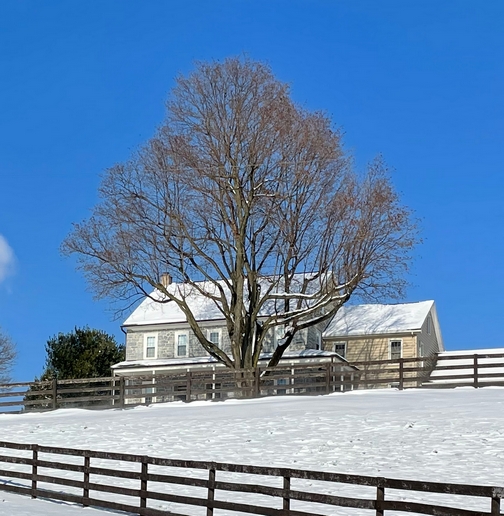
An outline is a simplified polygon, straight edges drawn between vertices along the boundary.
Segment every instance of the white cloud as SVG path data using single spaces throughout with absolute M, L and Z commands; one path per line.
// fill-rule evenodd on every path
M 0 282 L 4 280 L 7 276 L 13 272 L 14 264 L 15 260 L 14 253 L 12 249 L 9 245 L 6 239 L 0 234 Z

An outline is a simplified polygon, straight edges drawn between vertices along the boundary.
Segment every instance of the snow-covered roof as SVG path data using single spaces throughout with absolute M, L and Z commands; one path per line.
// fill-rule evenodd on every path
M 183 323 L 187 321 L 186 316 L 174 301 L 163 301 L 166 296 L 156 289 L 150 296 L 145 298 L 123 324 L 125 326 L 131 326 L 155 324 Z M 168 292 L 179 298 L 185 298 L 186 302 L 197 321 L 203 321 L 222 320 L 224 317 L 217 305 L 210 297 L 203 295 L 202 291 L 210 295 L 217 295 L 221 294 L 214 282 L 199 282 L 194 285 L 180 283 L 173 283 L 168 286 Z M 267 316 L 276 312 L 276 305 L 283 306 L 283 300 L 271 300 L 264 305 L 260 313 L 261 316 Z M 292 286 L 294 291 L 296 287 L 301 285 L 303 279 L 308 277 L 304 274 L 294 275 Z M 270 279 L 266 277 L 261 279 L 262 292 L 267 291 L 271 285 Z M 228 289 L 224 281 L 218 281 L 221 287 L 227 295 Z M 277 295 L 280 291 L 278 285 L 276 289 Z M 313 301 L 307 300 L 303 301 L 308 304 Z M 312 285 L 312 290 L 317 285 Z M 318 280 L 314 278 L 314 284 Z
M 328 325 L 323 334 L 324 338 L 352 336 L 401 333 L 420 330 L 427 316 L 435 304 L 433 300 L 414 303 L 394 304 L 367 304 L 351 306 L 343 306 Z

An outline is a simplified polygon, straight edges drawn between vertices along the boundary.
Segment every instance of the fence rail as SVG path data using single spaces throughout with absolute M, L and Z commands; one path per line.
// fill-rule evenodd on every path
M 477 353 L 475 354 L 441 355 L 437 357 L 437 361 L 435 369 L 432 373 L 429 382 L 424 383 L 423 387 L 438 388 L 450 388 L 464 386 L 472 386 L 476 388 L 487 386 L 504 386 L 504 353 Z
M 425 482 L 294 469 L 172 459 L 135 455 L 7 442 L 0 442 L 0 447 L 7 451 L 0 455 L 0 490 L 31 496 L 60 500 L 147 516 L 187 516 L 177 512 L 191 506 L 191 515 L 219 516 L 221 510 L 268 516 L 323 516 L 330 507 L 346 507 L 366 510 L 365 514 L 384 516 L 390 511 L 398 511 L 439 516 L 500 516 L 500 501 L 504 496 L 504 487 Z M 446 505 L 437 505 L 405 500 L 409 491 L 484 498 L 488 499 L 488 511 L 464 509 Z M 342 484 L 363 487 L 375 495 L 364 497 L 340 496 Z M 401 491 L 401 500 L 385 499 L 395 491 Z M 114 494 L 116 500 L 100 498 L 100 493 Z M 258 482 L 257 477 L 267 478 L 268 486 Z M 252 495 L 254 499 L 248 504 L 242 497 Z M 114 467 L 106 465 L 114 460 Z M 181 486 L 187 486 L 181 495 Z M 63 463 L 62 457 L 71 458 Z
M 180 400 L 187 401 L 202 399 L 246 398 L 273 395 L 299 395 L 322 394 L 352 390 L 385 387 L 395 387 L 402 389 L 415 387 L 448 388 L 464 385 L 479 387 L 487 385 L 504 385 L 504 353 L 486 353 L 470 355 L 465 354 L 389 360 L 365 361 L 349 363 L 337 361 L 305 364 L 283 365 L 272 368 L 260 367 L 253 370 L 231 370 L 217 367 L 203 370 L 174 372 L 157 375 L 136 375 L 99 378 L 34 382 L 23 382 L 0 385 L 0 412 L 42 411 L 68 407 L 107 408 L 121 408 L 128 406 Z

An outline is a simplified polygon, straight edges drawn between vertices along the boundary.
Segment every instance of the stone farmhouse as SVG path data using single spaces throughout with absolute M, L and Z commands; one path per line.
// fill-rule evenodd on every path
M 281 361 L 282 365 L 323 363 L 328 361 L 344 363 L 358 361 L 422 357 L 444 351 L 443 343 L 434 301 L 388 305 L 372 304 L 343 307 L 328 324 L 307 328 L 298 334 Z M 208 355 L 190 329 L 185 316 L 174 302 L 160 303 L 153 300 L 160 294 L 156 292 L 144 299 L 122 325 L 126 338 L 126 360 L 113 366 L 114 375 L 156 375 L 173 372 L 192 371 L 223 366 Z M 212 301 L 195 292 L 190 300 L 191 309 L 210 340 L 225 351 L 230 352 L 230 342 L 222 315 Z M 282 335 L 269 332 L 260 362 L 266 364 Z

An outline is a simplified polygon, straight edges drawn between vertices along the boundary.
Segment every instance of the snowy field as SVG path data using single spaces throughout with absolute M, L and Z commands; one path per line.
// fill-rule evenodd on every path
M 269 466 L 280 466 L 405 479 L 503 486 L 504 482 L 504 388 L 473 389 L 468 387 L 454 390 L 387 390 L 363 391 L 315 397 L 282 397 L 240 401 L 175 403 L 108 411 L 63 410 L 42 414 L 0 414 L 0 440 L 165 457 Z M 11 495 L 0 491 L 0 514 L 20 516 L 97 516 L 111 513 L 103 511 Z M 489 511 L 489 500 L 475 499 L 461 502 L 460 498 L 409 492 L 407 498 L 418 501 L 438 500 L 457 504 L 461 507 Z M 338 484 L 342 488 L 335 494 L 360 497 L 374 494 L 353 486 Z M 370 511 L 332 508 L 328 514 L 345 515 L 371 514 Z M 198 514 L 201 509 L 188 507 L 184 511 L 189 515 Z M 155 506 L 169 508 L 169 504 L 160 502 Z M 188 489 L 180 485 L 179 494 Z

